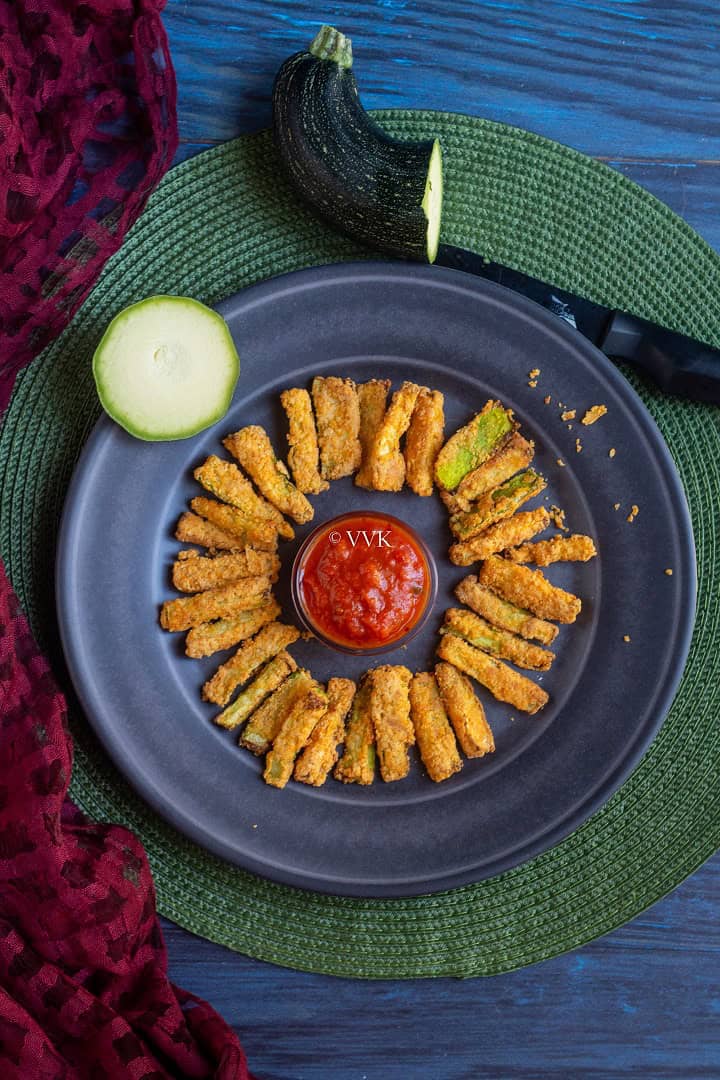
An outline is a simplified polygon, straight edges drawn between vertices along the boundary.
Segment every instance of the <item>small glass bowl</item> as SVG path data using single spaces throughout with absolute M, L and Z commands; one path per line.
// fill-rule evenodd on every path
M 416 637 L 426 623 L 433 609 L 437 594 L 438 584 L 437 568 L 432 553 L 424 541 L 414 529 L 399 519 L 383 512 L 363 511 L 351 511 L 324 522 L 316 527 L 306 538 L 297 552 L 292 566 L 291 585 L 292 600 L 299 620 L 305 629 L 325 645 L 339 652 L 352 655 L 376 655 L 389 652 L 407 644 Z M 307 608 L 303 594 L 302 579 L 310 554 L 321 537 L 341 528 L 347 523 L 362 518 L 376 518 L 385 522 L 408 535 L 421 555 L 425 564 L 428 581 L 425 604 L 413 624 L 399 636 L 380 645 L 371 647 L 352 646 L 334 639 L 316 625 Z

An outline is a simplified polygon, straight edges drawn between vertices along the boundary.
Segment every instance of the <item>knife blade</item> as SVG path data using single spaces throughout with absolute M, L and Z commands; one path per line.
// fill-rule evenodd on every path
M 720 403 L 720 350 L 709 345 L 622 311 L 612 309 L 551 285 L 531 276 L 488 260 L 472 252 L 448 245 L 440 245 L 435 264 L 464 271 L 494 282 L 530 299 L 564 320 L 599 348 L 611 359 L 630 362 L 650 376 L 665 393 L 700 401 Z

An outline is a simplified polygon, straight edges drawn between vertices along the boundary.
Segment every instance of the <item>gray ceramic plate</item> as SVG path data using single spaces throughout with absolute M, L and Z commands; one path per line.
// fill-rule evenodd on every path
M 366 263 L 309 269 L 251 287 L 221 305 L 241 354 L 242 372 L 231 411 L 217 426 L 190 440 L 154 445 L 134 440 L 106 418 L 99 423 L 83 453 L 69 492 L 59 545 L 57 595 L 63 645 L 75 686 L 90 721 L 116 763 L 147 802 L 184 833 L 227 860 L 281 882 L 334 893 L 370 896 L 413 895 L 457 886 L 496 874 L 556 844 L 606 801 L 636 765 L 667 714 L 683 668 L 692 631 L 696 583 L 692 533 L 682 487 L 661 435 L 633 390 L 604 356 L 556 317 L 504 289 L 458 272 L 427 267 Z M 277 393 L 286 386 L 307 385 L 315 373 L 417 380 L 445 393 L 448 431 L 460 425 L 490 397 L 502 398 L 537 444 L 537 465 L 548 478 L 547 500 L 566 509 L 569 528 L 595 537 L 601 556 L 588 564 L 551 566 L 547 576 L 583 597 L 582 617 L 559 633 L 556 664 L 541 679 L 552 700 L 535 718 L 516 713 L 482 693 L 498 749 L 438 786 L 428 779 L 417 757 L 406 781 L 360 788 L 329 781 L 319 790 L 292 783 L 280 793 L 260 779 L 261 762 L 236 745 L 236 736 L 212 725 L 213 707 L 200 702 L 200 685 L 224 655 L 200 662 L 184 658 L 182 635 L 167 635 L 157 626 L 158 605 L 170 595 L 169 568 L 178 546 L 171 536 L 175 521 L 196 489 L 190 470 L 210 452 L 222 452 L 221 436 L 250 422 L 264 425 L 281 453 L 285 435 Z M 437 554 L 440 578 L 436 613 L 410 647 L 382 659 L 420 670 L 431 668 L 438 626 L 462 572 L 448 563 L 446 514 L 438 498 L 361 492 L 345 479 L 315 500 L 316 523 L 351 508 L 385 509 L 416 527 Z M 293 647 L 294 656 L 322 680 L 334 674 L 354 677 L 379 660 L 348 657 L 311 642 Z M 579 411 L 603 402 L 609 413 L 591 428 L 560 422 L 558 400 Z M 283 547 L 285 616 L 290 619 L 287 572 L 308 525 Z M 632 503 L 641 507 L 635 523 L 625 522 Z M 537 387 L 527 385 L 533 368 L 541 369 Z

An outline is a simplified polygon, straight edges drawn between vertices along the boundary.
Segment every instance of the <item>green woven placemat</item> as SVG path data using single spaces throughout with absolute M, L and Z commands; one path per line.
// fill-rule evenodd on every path
M 441 895 L 408 900 L 364 901 L 311 894 L 269 883 L 211 857 L 166 826 L 134 795 L 102 753 L 77 707 L 70 711 L 76 750 L 72 795 L 94 818 L 125 822 L 142 837 L 151 860 L 161 913 L 199 934 L 255 957 L 313 971 L 363 977 L 468 976 L 501 972 L 555 955 L 618 926 L 678 884 L 716 849 L 720 835 L 720 654 L 720 570 L 717 556 L 720 443 L 718 410 L 665 398 L 640 388 L 672 451 L 688 494 L 698 550 L 700 589 L 696 635 L 682 685 L 670 715 L 639 768 L 606 807 L 560 845 L 525 865 L 488 881 Z M 255 281 L 303 266 L 368 256 L 303 213 L 281 181 L 270 138 L 263 134 L 236 140 L 173 169 L 69 328 L 21 377 L 0 434 L 0 544 L 2 555 L 38 639 L 62 673 L 53 602 L 53 555 L 60 512 L 73 465 L 99 413 L 90 372 L 90 356 L 108 320 L 124 305 L 156 292 L 189 294 L 211 304 Z M 720 259 L 686 224 L 648 194 L 602 164 L 523 131 L 455 115 L 388 110 L 378 116 L 392 133 L 413 139 L 439 134 L 445 150 L 447 199 L 442 238 L 610 305 L 620 307 L 720 345 Z

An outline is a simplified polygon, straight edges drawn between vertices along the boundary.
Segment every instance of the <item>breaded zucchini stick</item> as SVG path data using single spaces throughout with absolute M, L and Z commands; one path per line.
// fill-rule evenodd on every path
M 228 618 L 237 615 L 241 612 L 261 607 L 270 601 L 270 582 L 267 576 L 250 577 L 193 595 L 164 602 L 161 609 L 160 622 L 163 628 L 171 632 L 189 629 L 216 618 Z
M 274 524 L 279 535 L 287 539 L 294 539 L 294 530 L 275 506 L 256 493 L 251 484 L 236 465 L 211 454 L 202 465 L 194 470 L 194 477 L 203 487 L 221 501 L 236 508 L 248 517 L 261 521 L 269 521 Z
M 172 584 L 178 591 L 190 593 L 201 591 L 244 578 L 256 576 L 267 576 L 271 582 L 276 582 L 281 561 L 275 554 L 248 548 L 241 552 L 222 555 L 213 558 L 202 556 L 194 550 L 186 550 L 178 552 L 178 557 L 172 568 Z
M 407 667 L 385 665 L 369 671 L 370 693 L 370 713 L 382 779 L 387 782 L 403 779 L 408 774 L 410 766 L 407 748 L 416 741 L 413 726 L 410 717 L 409 686 L 413 676 Z
M 284 720 L 267 756 L 264 777 L 265 783 L 278 788 L 283 788 L 291 778 L 296 757 L 307 742 L 315 727 L 327 710 L 328 699 L 324 690 L 319 686 L 310 690 L 307 696 L 296 703 Z
M 405 481 L 405 460 L 400 450 L 400 439 L 408 428 L 418 396 L 423 388 L 407 380 L 394 394 L 381 424 L 378 429 L 371 452 L 371 466 L 372 486 L 374 490 L 391 491 L 400 491 Z
M 550 584 L 540 570 L 533 571 L 526 567 L 492 555 L 483 564 L 478 575 L 478 580 L 504 598 L 526 608 L 540 618 L 568 624 L 574 622 L 581 609 L 581 600 L 572 594 Z
M 361 446 L 361 466 L 355 477 L 355 484 L 366 489 L 372 489 L 372 449 L 376 436 L 385 416 L 387 394 L 392 383 L 387 379 L 374 379 L 358 385 L 357 390 L 360 413 L 359 437 Z
M 376 754 L 372 721 L 370 713 L 370 680 L 365 676 L 353 700 L 350 717 L 347 728 L 343 754 L 334 769 L 334 777 L 345 783 L 357 783 L 361 785 L 370 785 L 374 779 Z
M 444 439 L 444 397 L 442 393 L 423 388 L 422 392 L 418 395 L 406 436 L 404 452 L 407 484 L 419 496 L 431 496 L 434 485 L 434 464 Z
M 350 709 L 356 689 L 355 683 L 351 680 L 343 678 L 331 678 L 327 685 L 327 710 L 316 725 L 305 747 L 296 761 L 293 776 L 295 780 L 313 786 L 322 786 L 338 757 L 338 744 L 343 741 L 345 729 L 345 719 Z
M 484 708 L 474 692 L 470 680 L 451 664 L 440 662 L 435 666 L 435 676 L 443 703 L 463 753 L 470 758 L 481 757 L 495 750 L 494 738 L 486 718 Z
M 505 702 L 522 711 L 533 714 L 548 702 L 548 694 L 539 686 L 526 677 L 519 674 L 502 662 L 473 647 L 461 638 L 454 635 L 441 636 L 437 652 L 440 658 L 452 664 L 482 684 L 499 700 Z
M 444 780 L 460 770 L 462 765 L 454 735 L 449 723 L 436 681 L 432 673 L 420 672 L 413 677 L 410 687 L 410 699 L 414 726 L 420 755 L 430 778 L 437 783 Z
M 530 563 L 543 567 L 559 561 L 587 561 L 597 554 L 593 540 L 589 537 L 581 534 L 573 534 L 567 537 L 559 534 L 548 539 L 534 543 L 525 543 L 520 546 L 509 549 L 506 553 L 506 557 L 517 563 Z
M 479 582 L 476 576 L 467 576 L 456 586 L 455 593 L 457 598 L 495 626 L 517 634 L 526 639 L 539 641 L 547 646 L 554 641 L 558 633 L 558 627 L 549 622 L 534 617 L 530 612 L 503 599 Z
M 245 641 L 231 658 L 219 667 L 215 673 L 202 687 L 201 695 L 204 700 L 223 706 L 227 704 L 236 688 L 246 682 L 268 661 L 299 638 L 300 632 L 294 627 L 276 621 L 265 626 L 252 638 Z
M 245 546 L 238 537 L 219 528 L 194 513 L 186 512 L 181 515 L 176 527 L 175 538 L 181 542 L 194 544 L 212 549 L 235 551 L 240 550 Z
M 544 490 L 546 483 L 543 477 L 529 469 L 516 475 L 504 484 L 487 493 L 474 503 L 469 511 L 452 515 L 450 519 L 450 528 L 460 540 L 468 540 L 476 536 L 491 526 L 512 516 L 524 503 Z
M 189 630 L 185 642 L 186 655 L 193 658 L 200 658 L 231 647 L 252 636 L 265 625 L 274 621 L 280 613 L 280 607 L 274 599 L 263 607 L 243 612 L 231 619 L 220 619 L 214 622 L 203 623 Z
M 470 422 L 451 436 L 439 452 L 435 464 L 435 478 L 439 487 L 448 490 L 454 490 L 465 476 L 482 464 L 506 442 L 517 427 L 511 411 L 504 408 L 499 401 L 490 400 Z
M 310 396 L 307 390 L 299 388 L 291 388 L 282 392 L 280 396 L 281 403 L 287 415 L 289 428 L 287 438 L 289 444 L 288 463 L 296 486 L 300 492 L 317 494 L 328 489 L 329 483 L 321 477 L 319 470 L 319 449 L 317 433 Z
M 273 693 L 256 709 L 252 713 L 240 737 L 239 744 L 259 756 L 266 752 L 279 731 L 285 718 L 298 700 L 308 694 L 315 684 L 309 671 L 301 669 L 291 673 Z
M 253 680 L 224 711 L 214 718 L 214 722 L 222 727 L 230 729 L 239 726 L 255 711 L 264 699 L 281 685 L 288 675 L 297 669 L 296 663 L 288 653 L 282 651 L 270 661 Z
M 525 470 L 530 464 L 534 455 L 534 444 L 526 439 L 516 430 L 506 443 L 486 461 L 464 477 L 456 489 L 455 493 L 460 509 L 466 510 L 470 509 L 470 504 L 488 492 L 501 485 L 521 470 Z
M 471 539 L 452 545 L 449 550 L 449 558 L 455 565 L 466 566 L 530 539 L 547 528 L 550 522 L 550 515 L 543 506 L 530 511 L 521 512 L 490 526 Z
M 440 634 L 453 633 L 462 638 L 472 645 L 491 655 L 508 660 L 523 668 L 544 671 L 549 669 L 555 657 L 552 652 L 530 643 L 512 633 L 494 627 L 481 617 L 470 611 L 458 607 L 446 610 L 444 626 L 440 629 Z
M 250 425 L 223 439 L 223 445 L 236 459 L 265 498 L 275 506 L 282 514 L 286 514 L 299 524 L 307 523 L 314 517 L 314 510 L 306 498 L 291 481 L 284 463 L 277 458 L 267 435 L 263 428 L 257 425 Z
M 236 508 L 203 496 L 192 498 L 190 504 L 192 510 L 224 531 L 238 536 L 238 547 L 251 546 L 262 550 L 273 551 L 277 550 L 278 534 L 276 526 L 270 522 L 249 518 Z
M 361 447 L 359 439 L 360 413 L 358 397 L 355 384 L 352 380 L 334 376 L 324 377 L 317 376 L 312 381 L 312 397 L 316 418 L 322 477 L 326 480 L 334 480 L 351 474 L 361 465 Z

